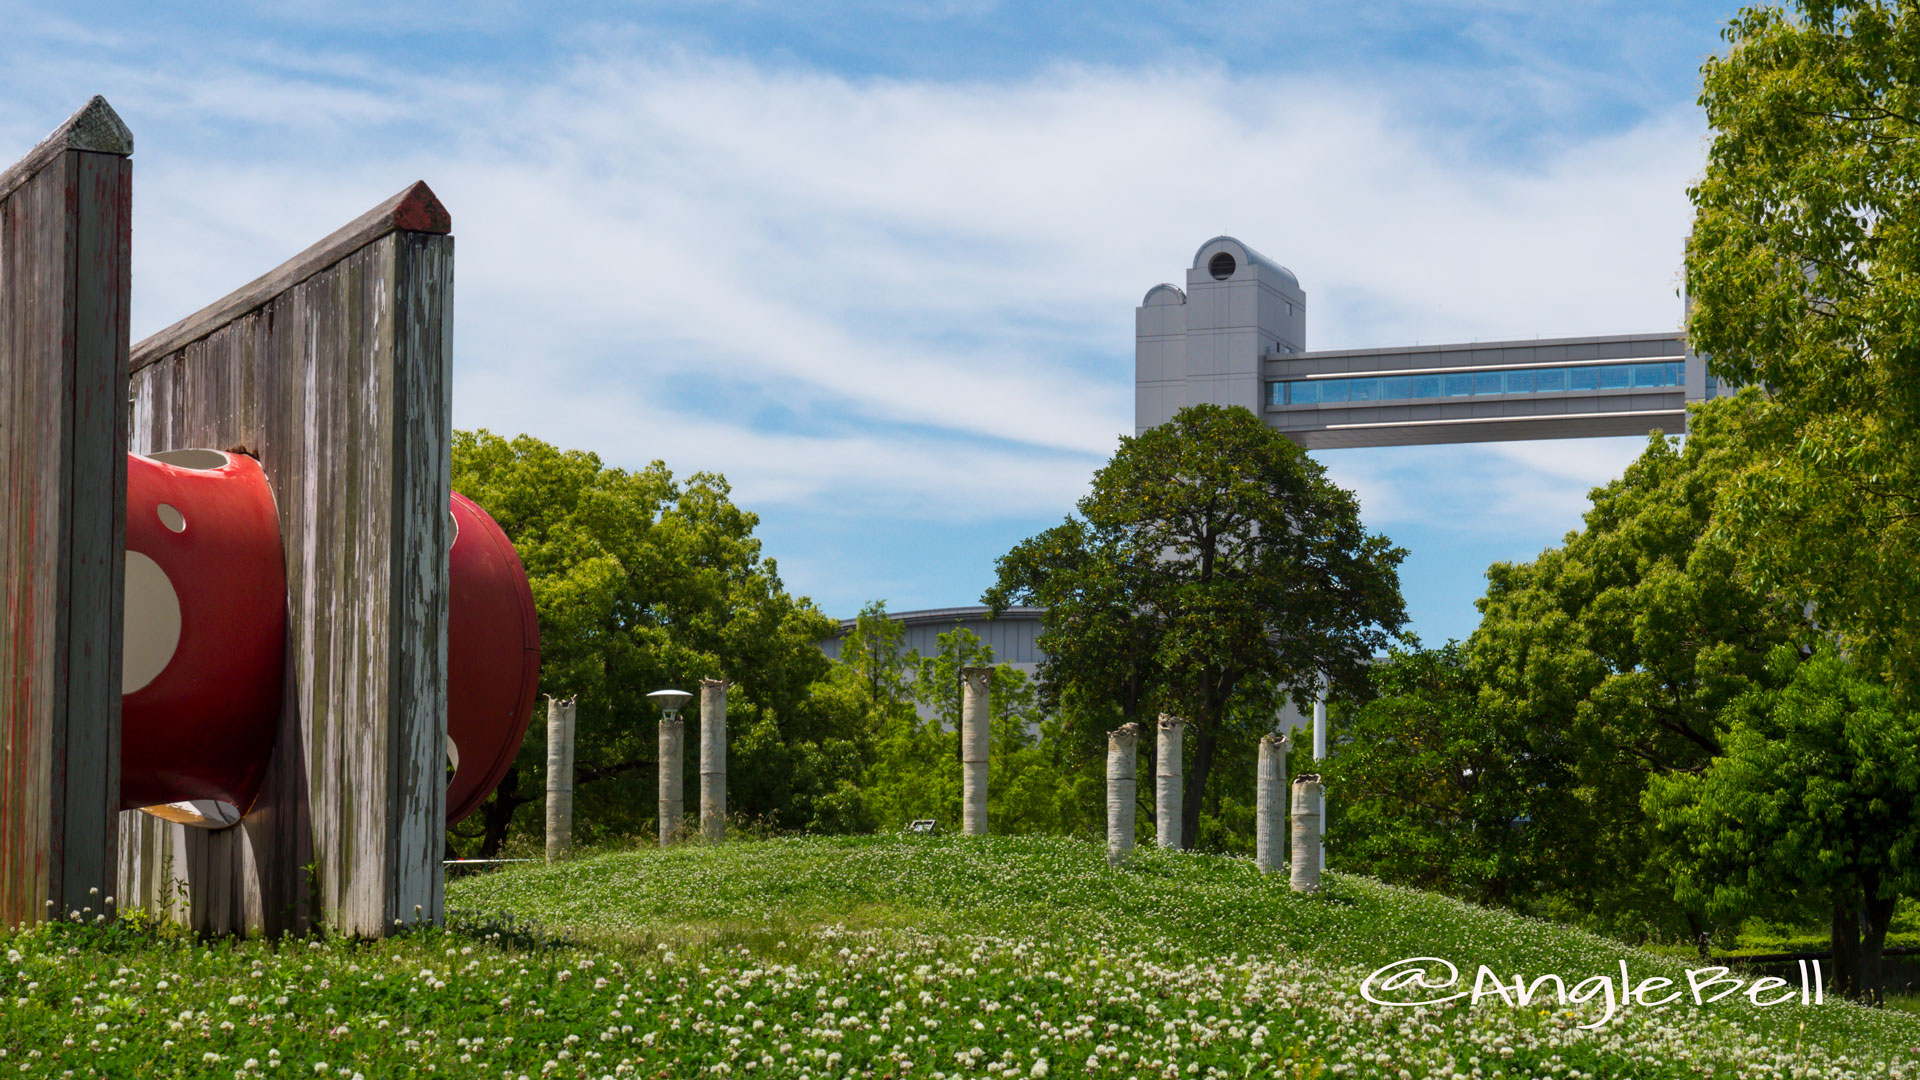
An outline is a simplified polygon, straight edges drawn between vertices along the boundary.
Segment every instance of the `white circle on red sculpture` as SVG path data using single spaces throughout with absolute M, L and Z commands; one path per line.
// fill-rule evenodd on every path
M 178 509 L 167 503 L 160 503 L 157 507 L 157 515 L 165 527 L 176 534 L 184 531 L 187 526 L 183 515 Z
M 178 648 L 182 627 L 180 602 L 176 591 L 166 572 L 150 557 L 135 550 L 126 553 L 122 695 L 133 693 L 149 684 L 165 670 Z

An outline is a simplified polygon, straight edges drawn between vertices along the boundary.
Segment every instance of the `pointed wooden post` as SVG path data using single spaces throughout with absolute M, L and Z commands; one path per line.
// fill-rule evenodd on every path
M 172 449 L 244 447 L 260 463 L 274 492 L 286 556 L 288 657 L 283 708 L 260 797 L 239 823 L 223 830 L 197 829 L 131 810 L 120 816 L 119 900 L 158 912 L 183 885 L 190 900 L 183 914 L 201 933 L 301 932 L 318 921 L 339 933 L 372 937 L 442 918 L 446 816 L 447 667 L 449 594 L 452 330 L 454 253 L 450 214 L 424 183 L 414 183 L 262 276 L 131 347 L 128 363 L 129 450 L 143 454 Z
M 0 172 L 0 463 L 0 924 L 12 925 L 88 908 L 98 914 L 115 888 L 120 739 L 129 339 L 128 322 L 132 135 L 104 99 L 95 97 L 16 163 Z

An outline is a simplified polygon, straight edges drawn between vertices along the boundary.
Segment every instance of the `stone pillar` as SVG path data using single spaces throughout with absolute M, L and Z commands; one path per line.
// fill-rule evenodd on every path
M 702 839 L 706 841 L 718 842 L 724 839 L 726 807 L 726 693 L 728 684 L 725 680 L 703 679 L 700 688 L 701 760 L 700 814 Z
M 1286 780 L 1287 759 L 1290 742 L 1286 734 L 1271 733 L 1263 737 L 1259 745 L 1256 790 L 1256 832 L 1255 855 L 1256 866 L 1263 873 L 1279 872 L 1285 864 L 1286 836 L 1285 832 L 1287 791 Z
M 1326 759 L 1328 730 L 1326 697 L 1324 691 L 1316 700 L 1314 708 L 1314 760 L 1316 764 Z M 1316 873 L 1325 867 L 1324 844 L 1320 840 L 1321 828 L 1316 825 L 1314 855 L 1316 862 Z M 1326 810 L 1323 788 L 1317 800 L 1316 811 L 1320 821 L 1324 822 Z
M 1155 789 L 1156 833 L 1158 845 L 1163 848 L 1182 848 L 1182 808 L 1184 788 L 1183 753 L 1184 719 L 1163 714 L 1158 717 L 1157 735 Z
M 549 696 L 547 750 L 546 857 L 549 862 L 570 855 L 574 772 L 574 739 L 577 698 L 559 699 Z
M 961 742 L 963 775 L 962 788 L 963 835 L 986 835 L 988 831 L 987 811 L 990 735 L 990 682 L 993 669 L 989 667 L 966 667 L 961 670 L 962 690 Z
M 676 715 L 670 717 L 662 715 L 658 731 L 658 838 L 660 846 L 667 846 L 676 840 L 684 815 L 684 721 Z
M 1110 733 L 1108 742 L 1107 771 L 1108 860 L 1111 865 L 1118 865 L 1126 859 L 1134 847 L 1139 724 L 1128 723 Z
M 1318 774 L 1304 774 L 1294 780 L 1292 787 L 1292 846 L 1291 889 L 1296 892 L 1316 892 L 1319 888 L 1321 872 L 1320 849 L 1322 786 Z

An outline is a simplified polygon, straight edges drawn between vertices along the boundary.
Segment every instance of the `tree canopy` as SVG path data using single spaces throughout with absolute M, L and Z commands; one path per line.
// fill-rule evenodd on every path
M 1704 65 L 1701 103 L 1713 132 L 1704 178 L 1689 193 L 1697 210 L 1688 249 L 1689 343 L 1720 377 L 1764 390 L 1752 432 L 1763 453 L 1729 491 L 1727 527 L 1760 585 L 1816 607 L 1820 621 L 1862 663 L 1885 675 L 1912 702 L 1920 687 L 1920 473 L 1920 219 L 1920 8 L 1856 0 L 1804 0 L 1794 14 L 1769 6 L 1744 9 L 1723 32 L 1729 48 Z
M 1894 702 L 1887 689 L 1826 649 L 1805 661 L 1792 646 L 1781 646 L 1769 657 L 1781 688 L 1751 690 L 1729 709 L 1724 748 L 1706 770 L 1654 778 L 1645 802 L 1669 842 L 1667 857 L 1679 895 L 1718 914 L 1768 913 L 1790 918 L 1810 916 L 1830 921 L 1834 974 L 1841 990 L 1883 1003 L 1881 953 L 1898 898 L 1920 894 L 1920 865 L 1912 855 L 1920 846 L 1920 725 Z
M 1459 648 L 1398 656 L 1375 670 L 1377 700 L 1338 714 L 1328 780 L 1331 843 L 1337 864 L 1471 897 L 1562 915 L 1633 937 L 1697 938 L 1714 924 L 1695 896 L 1677 896 L 1641 799 L 1652 777 L 1701 772 L 1723 749 L 1728 706 L 1777 678 L 1767 664 L 1771 651 L 1810 632 L 1800 610 L 1755 588 L 1738 570 L 1738 553 L 1713 540 L 1717 495 L 1752 461 L 1745 430 L 1760 405 L 1751 393 L 1697 407 L 1685 443 L 1656 434 L 1621 477 L 1592 491 L 1582 527 L 1530 562 L 1493 564 L 1477 630 Z
M 808 599 L 791 597 L 753 534 L 758 517 L 732 504 L 724 478 L 700 472 L 680 483 L 660 461 L 638 471 L 607 467 L 591 452 L 565 451 L 526 435 L 509 440 L 484 430 L 455 433 L 452 486 L 492 513 L 513 542 L 529 575 L 540 623 L 543 694 L 579 697 L 576 736 L 576 830 L 583 838 L 642 833 L 655 804 L 658 715 L 644 695 L 662 687 L 692 688 L 702 677 L 729 679 L 729 731 L 752 744 L 755 727 L 769 725 L 784 738 L 805 739 L 819 734 L 809 688 L 828 671 L 828 662 L 816 646 L 835 626 Z M 452 841 L 497 851 L 517 813 L 538 799 L 546 728 L 536 719 L 511 770 L 477 816 L 481 835 L 457 831 Z M 731 770 L 733 805 L 744 813 L 771 813 L 776 794 L 750 754 Z
M 1078 505 L 1079 517 L 1020 543 L 1002 559 L 984 602 L 997 610 L 1018 602 L 1047 607 L 1038 644 L 1049 656 L 1042 670 L 1050 695 L 1077 702 L 1097 716 L 1132 719 L 1151 707 L 1185 717 L 1195 738 L 1183 812 L 1183 841 L 1190 847 L 1197 836 L 1209 778 L 1223 734 L 1258 738 L 1285 695 L 1304 703 L 1328 679 L 1340 687 L 1364 687 L 1364 665 L 1406 621 L 1396 570 L 1405 553 L 1382 536 L 1365 533 L 1353 494 L 1337 487 L 1305 452 L 1248 410 L 1197 404 L 1122 444 Z

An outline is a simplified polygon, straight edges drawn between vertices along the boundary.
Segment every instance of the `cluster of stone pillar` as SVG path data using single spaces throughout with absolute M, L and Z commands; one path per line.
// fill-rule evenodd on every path
M 1256 779 L 1256 810 L 1255 865 L 1264 874 L 1288 869 L 1291 889 L 1302 892 L 1317 892 L 1324 863 L 1322 836 L 1325 809 L 1324 790 L 1317 772 L 1296 776 L 1289 791 L 1287 761 L 1292 742 L 1285 732 L 1264 735 L 1259 744 Z M 1115 866 L 1125 861 L 1134 846 L 1140 725 L 1131 722 L 1108 734 L 1107 787 L 1108 861 Z M 1179 848 L 1183 841 L 1184 762 L 1183 755 L 1184 719 L 1163 714 L 1158 718 L 1154 781 L 1156 838 L 1162 848 Z M 1323 700 L 1314 709 L 1314 760 L 1324 759 L 1326 751 L 1326 714 Z
M 1291 744 L 1287 734 L 1273 732 L 1260 739 L 1257 762 L 1255 864 L 1263 874 L 1289 867 L 1291 889 L 1304 892 L 1317 891 L 1323 866 L 1324 791 L 1317 773 L 1298 775 L 1287 792 L 1287 759 Z M 962 834 L 987 835 L 991 667 L 968 667 L 961 670 Z M 706 678 L 700 688 L 700 834 L 705 842 L 724 840 L 726 804 L 726 681 Z M 575 699 L 549 699 L 547 783 L 547 859 L 565 858 L 571 847 Z M 1108 861 L 1122 864 L 1135 846 L 1140 725 L 1131 722 L 1109 733 L 1106 765 Z M 1184 760 L 1184 719 L 1162 713 L 1157 720 L 1154 776 L 1156 840 L 1161 848 L 1180 848 L 1183 842 Z M 658 840 L 663 847 L 677 841 L 684 816 L 684 722 L 675 716 L 661 718 L 658 737 Z M 1326 714 L 1323 700 L 1314 709 L 1314 760 L 1325 758 Z
M 700 691 L 700 764 L 699 827 L 702 840 L 719 843 L 725 836 L 726 806 L 726 680 L 703 679 Z M 549 699 L 547 777 L 547 817 L 546 854 L 549 861 L 566 857 L 571 852 L 576 699 Z M 680 841 L 685 820 L 685 723 L 678 715 L 662 716 L 658 729 L 657 835 L 661 847 Z

